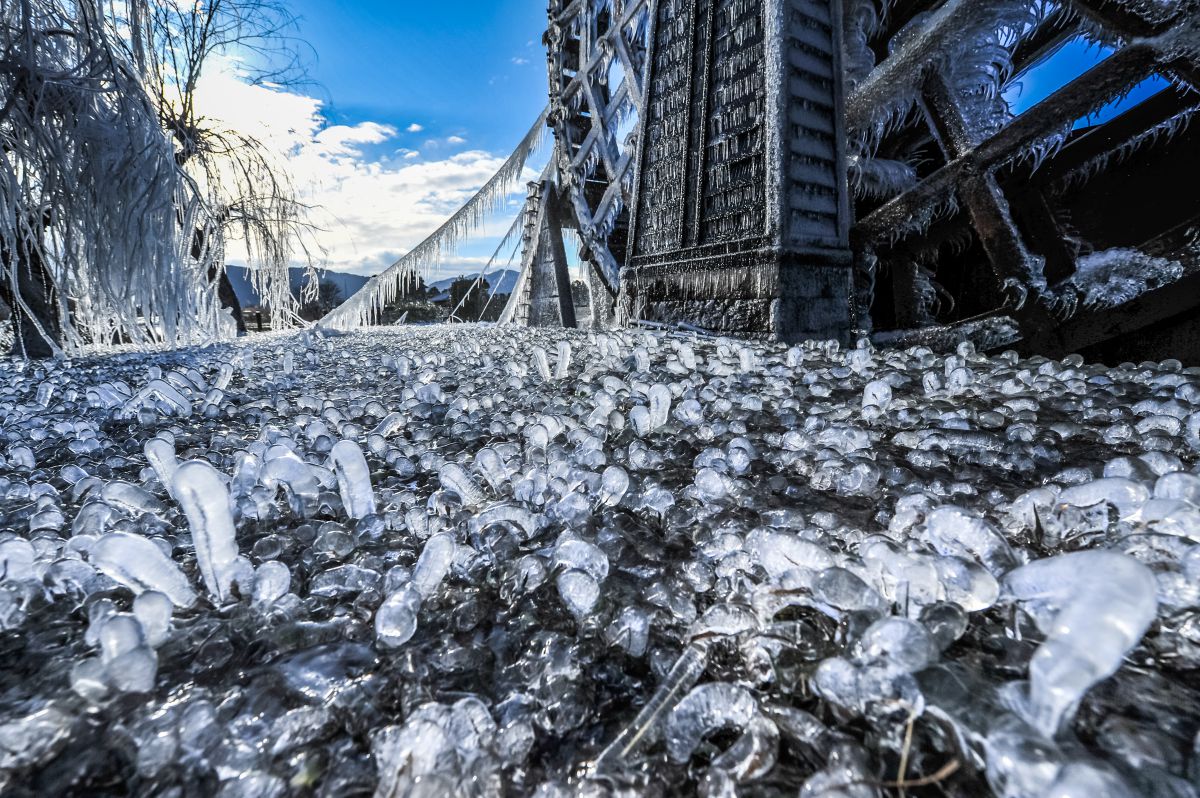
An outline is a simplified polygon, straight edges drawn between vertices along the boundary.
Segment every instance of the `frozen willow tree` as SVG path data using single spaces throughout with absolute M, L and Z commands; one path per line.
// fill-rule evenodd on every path
M 247 242 L 261 294 L 285 315 L 292 303 L 287 287 L 287 266 L 300 229 L 302 209 L 285 177 L 255 141 L 207 126 L 194 107 L 194 92 L 204 64 L 214 55 L 240 50 L 263 56 L 291 19 L 281 8 L 234 2 L 179 4 L 141 0 L 120 4 L 121 14 L 85 0 L 0 0 L 0 267 L 0 297 L 12 310 L 16 351 L 37 357 L 70 353 L 89 343 L 183 344 L 231 333 L 234 322 L 222 309 L 217 285 L 223 273 L 226 240 L 237 234 Z
M 176 341 L 194 338 L 202 321 L 216 318 L 215 294 L 194 292 L 197 264 L 180 256 L 176 209 L 185 192 L 169 143 L 161 132 L 156 112 L 136 69 L 124 56 L 125 47 L 113 24 L 90 3 L 67 0 L 0 0 L 0 240 L 1 290 L 16 328 L 15 348 L 37 356 L 59 354 L 88 342 L 106 342 L 114 339 Z
M 260 297 L 280 316 L 292 316 L 295 310 L 288 277 L 288 267 L 296 254 L 311 265 L 308 215 L 283 165 L 261 140 L 204 115 L 196 100 L 197 88 L 206 69 L 212 69 L 217 58 L 236 61 L 242 78 L 253 85 L 273 87 L 293 82 L 301 76 L 302 46 L 293 36 L 297 22 L 285 4 L 261 0 L 155 0 L 130 3 L 131 57 L 150 74 L 148 83 L 163 129 L 175 145 L 175 158 L 194 192 L 193 203 L 180 215 L 191 232 L 192 256 L 210 263 L 209 274 L 222 274 L 226 245 L 235 239 L 243 243 L 250 263 L 250 276 Z M 315 292 L 316 279 L 307 281 Z

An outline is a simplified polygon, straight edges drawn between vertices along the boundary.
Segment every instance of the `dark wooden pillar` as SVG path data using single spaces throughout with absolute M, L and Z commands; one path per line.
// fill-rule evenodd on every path
M 529 278 L 530 301 L 528 324 L 532 326 L 555 327 L 576 327 L 576 320 L 570 282 L 569 269 L 563 244 L 561 198 L 560 192 L 553 181 L 547 180 L 533 186 L 532 190 L 536 192 L 541 209 L 531 243 L 536 249 Z
M 656 321 L 682 321 L 716 331 L 793 340 L 812 338 L 848 339 L 855 322 L 844 143 L 840 0 L 659 0 L 653 24 L 649 80 L 640 140 L 639 167 L 627 265 L 621 276 L 621 291 L 637 316 Z

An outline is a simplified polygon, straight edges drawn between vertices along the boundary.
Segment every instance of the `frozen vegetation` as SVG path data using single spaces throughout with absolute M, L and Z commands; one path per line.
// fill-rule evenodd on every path
M 811 345 L 792 348 L 634 332 L 584 334 L 460 325 L 330 336 L 312 332 L 159 355 L 114 354 L 66 363 L 0 363 L 0 793 L 17 796 L 91 794 L 264 796 L 673 795 L 863 798 L 893 794 L 1189 798 L 1200 794 L 1200 371 L 1171 362 L 1113 367 L 1005 356 Z

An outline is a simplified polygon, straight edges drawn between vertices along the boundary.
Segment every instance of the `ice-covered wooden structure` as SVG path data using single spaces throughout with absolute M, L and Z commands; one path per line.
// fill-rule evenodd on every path
M 522 277 L 503 318 L 506 322 L 573 325 L 567 261 L 576 252 L 591 285 L 591 324 L 647 322 L 782 339 L 871 335 L 881 342 L 938 344 L 970 337 L 986 347 L 1018 346 L 1049 354 L 1077 351 L 1108 359 L 1160 356 L 1200 357 L 1197 323 L 1200 222 L 1200 133 L 1188 124 L 1200 107 L 1200 2 L 1187 0 L 551 0 L 546 36 L 550 101 L 544 118 L 555 139 L 549 165 L 530 189 L 521 219 Z M 1108 56 L 1018 115 L 1009 105 L 1012 87 L 1065 44 L 1083 40 Z M 1090 117 L 1156 76 L 1166 88 L 1093 124 Z M 364 319 L 389 289 L 386 276 L 333 320 Z M 519 176 L 536 138 L 533 130 L 502 170 L 505 186 Z M 442 252 L 437 233 L 395 271 Z M 460 233 L 462 211 L 445 229 Z
M 818 337 L 848 339 L 854 327 L 847 185 L 840 40 L 840 0 L 658 0 L 653 21 L 646 110 L 638 146 L 637 197 L 631 213 L 631 234 L 621 286 L 638 317 L 662 321 L 684 318 L 707 329 L 796 340 Z
M 1200 354 L 1192 319 L 1197 297 L 1190 285 L 1198 263 L 1194 239 L 1200 204 L 1188 186 L 1197 176 L 1197 133 L 1187 125 L 1200 106 L 1197 90 L 1200 15 L 1196 2 L 1126 2 L 1079 0 L 1065 3 L 959 2 L 896 2 L 882 20 L 864 11 L 865 24 L 847 27 L 847 60 L 859 65 L 847 101 L 846 125 L 855 144 L 851 166 L 860 187 L 852 235 L 857 255 L 861 303 L 876 330 L 934 328 L 929 332 L 899 336 L 912 341 L 943 331 L 991 328 L 984 338 L 998 346 L 1019 339 L 1028 350 L 1051 354 L 1078 351 L 1109 358 Z M 1002 95 L 1005 87 L 1069 40 L 1082 38 L 1113 53 L 1021 114 L 1013 117 Z M 1167 88 L 1104 123 L 1092 126 L 1087 117 L 1156 74 L 1169 79 Z M 893 185 L 879 179 L 894 164 L 904 170 Z

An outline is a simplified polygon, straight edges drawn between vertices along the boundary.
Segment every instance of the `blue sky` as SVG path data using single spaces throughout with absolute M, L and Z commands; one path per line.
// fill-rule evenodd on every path
M 1099 63 L 1112 54 L 1113 49 L 1090 44 L 1078 37 L 1069 41 L 1048 57 L 1014 81 L 1006 91 L 1005 96 L 1014 112 L 1021 113 L 1047 97 L 1077 76 Z M 1108 120 L 1166 87 L 1167 82 L 1160 77 L 1152 77 L 1135 88 L 1127 97 L 1109 104 L 1090 117 L 1077 121 L 1076 128 Z
M 377 274 L 426 237 L 492 176 L 530 127 L 546 103 L 546 69 L 541 37 L 546 25 L 544 5 L 536 0 L 468 0 L 455 4 L 299 0 L 288 7 L 299 17 L 298 37 L 311 45 L 307 82 L 284 86 L 249 86 L 234 56 L 206 70 L 197 93 L 201 114 L 263 140 L 282 159 L 305 201 L 314 206 L 318 266 L 363 274 Z M 508 211 L 488 223 L 431 277 L 476 273 L 485 262 L 522 204 L 524 188 L 510 198 Z M 549 152 L 544 150 L 527 174 L 533 179 Z M 232 251 L 231 263 L 245 263 Z
M 325 0 L 300 0 L 289 7 L 300 17 L 300 36 L 312 45 L 318 58 L 309 71 L 319 87 L 317 95 L 329 101 L 327 116 L 338 124 L 353 124 L 368 121 L 392 125 L 402 131 L 415 122 L 425 129 L 401 136 L 401 143 L 414 149 L 455 135 L 466 140 L 462 145 L 507 153 L 520 138 L 546 102 L 546 72 L 541 36 L 546 26 L 545 4 L 536 0 L 465 0 L 447 3 L 371 0 L 336 3 Z M 441 146 L 428 157 L 446 154 Z

